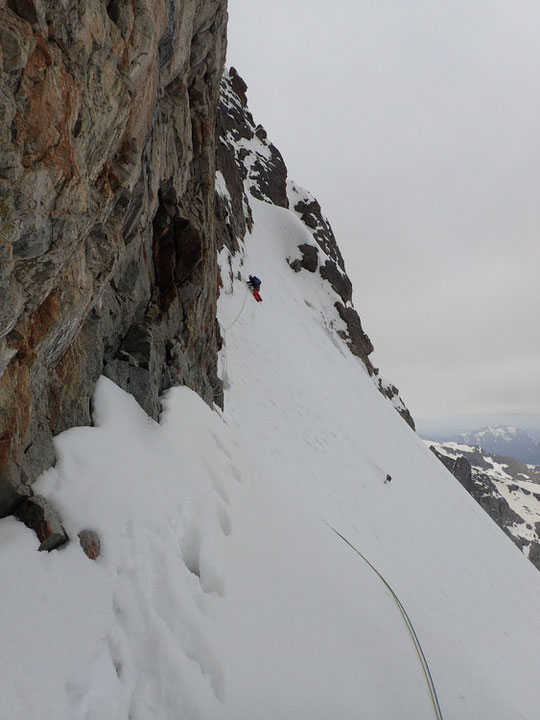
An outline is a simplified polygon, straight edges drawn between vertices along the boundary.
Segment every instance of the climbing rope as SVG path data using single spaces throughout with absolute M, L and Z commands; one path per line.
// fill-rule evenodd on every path
M 232 323 L 225 328 L 221 324 L 218 319 L 219 326 L 222 332 L 223 340 L 223 349 L 222 353 L 223 363 L 222 375 L 223 389 L 226 389 L 224 384 L 228 383 L 227 372 L 227 349 L 226 332 L 231 329 L 238 320 L 242 314 L 248 297 L 250 293 L 246 284 L 246 293 L 240 311 Z M 221 394 L 221 390 L 219 393 L 214 392 L 214 398 Z
M 249 295 L 249 291 L 247 285 L 246 286 L 246 294 L 241 308 L 240 311 L 235 319 L 227 328 L 223 328 L 220 323 L 221 330 L 222 328 L 223 332 L 225 332 L 234 326 L 234 325 L 238 320 L 242 314 L 243 311 L 248 297 Z
M 437 720 L 443 720 L 442 713 L 430 669 L 416 633 L 409 617 L 401 602 L 392 588 L 386 580 L 365 556 L 355 547 L 340 533 L 327 523 L 326 523 L 330 529 L 334 531 L 347 545 L 356 552 L 377 575 L 384 584 L 392 596 L 397 605 L 404 620 L 414 645 L 425 676 Z

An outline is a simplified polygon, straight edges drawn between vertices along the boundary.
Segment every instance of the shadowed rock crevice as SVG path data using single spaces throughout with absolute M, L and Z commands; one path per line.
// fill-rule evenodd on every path
M 178 218 L 175 222 L 175 243 L 176 255 L 175 278 L 177 283 L 180 287 L 191 281 L 194 275 L 196 269 L 203 259 L 203 252 L 204 242 L 201 231 L 192 224 L 189 220 L 182 218 Z
M 39 551 L 50 551 L 58 548 L 68 542 L 68 537 L 58 514 L 51 505 L 50 502 L 41 496 L 36 495 L 24 499 L 16 509 L 16 515 L 26 526 L 35 531 L 40 543 Z
M 43 9 L 41 5 L 37 5 L 34 0 L 8 0 L 7 5 L 11 10 L 21 18 L 25 20 L 32 25 L 39 24 L 40 16 L 43 17 Z M 38 7 L 40 8 L 40 12 L 38 12 Z
M 175 279 L 175 271 L 177 260 L 175 241 L 176 230 L 175 226 L 178 222 L 178 213 L 177 198 L 171 182 L 161 187 L 159 193 L 159 205 L 153 220 L 153 259 L 155 278 L 155 292 L 157 296 L 157 304 L 161 314 L 167 312 L 173 300 L 177 298 L 177 291 Z

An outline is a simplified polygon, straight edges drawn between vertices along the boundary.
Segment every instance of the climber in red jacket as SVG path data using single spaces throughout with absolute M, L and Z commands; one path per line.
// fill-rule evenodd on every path
M 262 302 L 262 298 L 259 292 L 261 284 L 261 280 L 255 276 L 249 275 L 248 285 L 252 291 L 253 295 L 257 302 Z

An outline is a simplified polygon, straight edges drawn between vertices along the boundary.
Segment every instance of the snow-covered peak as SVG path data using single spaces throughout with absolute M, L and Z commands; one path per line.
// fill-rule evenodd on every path
M 510 425 L 500 425 L 498 426 L 488 426 L 477 431 L 475 431 L 479 438 L 490 436 L 498 437 L 502 439 L 510 440 L 518 433 L 518 429 L 514 426 Z
M 488 451 L 501 455 L 506 455 L 517 458 L 524 462 L 534 464 L 540 464 L 540 442 L 523 430 L 513 425 L 494 425 L 463 433 L 451 439 L 482 447 Z

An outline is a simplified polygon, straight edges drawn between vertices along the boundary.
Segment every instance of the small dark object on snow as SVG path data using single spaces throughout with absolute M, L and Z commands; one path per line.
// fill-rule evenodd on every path
M 392 479 L 390 475 L 388 474 L 387 473 L 386 478 L 384 482 L 387 483 L 385 482 L 390 482 Z
M 101 550 L 100 539 L 96 532 L 92 530 L 84 529 L 78 535 L 81 547 L 85 553 L 90 559 L 95 560 L 100 556 Z

